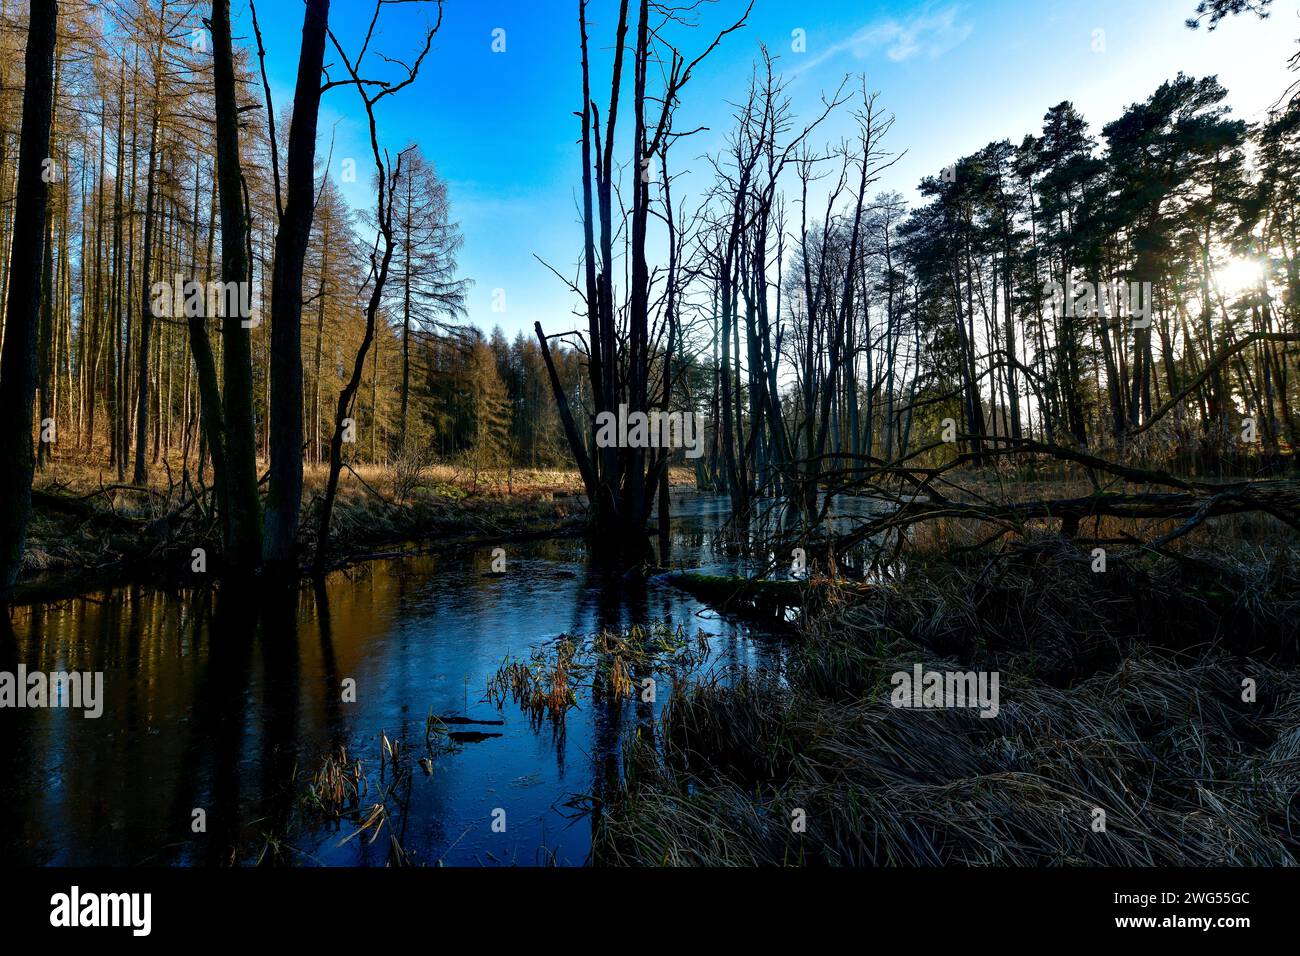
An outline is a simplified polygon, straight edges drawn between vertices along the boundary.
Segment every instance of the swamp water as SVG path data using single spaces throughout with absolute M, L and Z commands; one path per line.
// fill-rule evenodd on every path
M 724 617 L 667 583 L 631 584 L 591 566 L 583 540 L 564 538 L 505 545 L 506 572 L 492 575 L 492 548 L 369 561 L 261 609 L 246 594 L 160 590 L 141 583 L 14 611 L 15 640 L 0 670 L 104 672 L 103 716 L 88 720 L 77 709 L 0 709 L 0 860 L 13 865 L 213 865 L 270 862 L 297 865 L 384 865 L 394 836 L 415 865 L 580 865 L 590 851 L 591 819 L 581 798 L 616 782 L 622 743 L 668 699 L 663 680 L 653 706 L 630 700 L 619 709 L 595 704 L 583 693 L 558 735 L 545 720 L 538 730 L 511 700 L 499 710 L 484 698 L 488 681 L 506 659 L 523 659 L 558 637 L 665 622 L 693 642 L 702 629 L 710 649 L 702 671 L 781 666 L 784 643 L 758 625 Z M 725 496 L 673 494 L 672 566 L 726 574 L 744 566 L 722 533 L 729 511 Z M 340 746 L 361 762 L 369 784 L 358 815 L 327 822 L 303 800 L 313 773 Z M 408 767 L 385 826 L 353 835 L 387 777 L 380 773 L 381 735 L 402 743 Z M 436 752 L 428 775 L 415 761 L 426 754 L 426 723 L 430 714 L 486 722 L 448 726 L 473 738 Z M 354 679 L 356 702 L 344 702 L 343 686 Z M 206 832 L 192 832 L 197 808 L 203 811 Z

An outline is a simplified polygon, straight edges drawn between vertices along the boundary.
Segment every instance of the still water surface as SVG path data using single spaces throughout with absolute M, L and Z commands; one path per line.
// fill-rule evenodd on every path
M 17 642 L 0 669 L 103 671 L 105 707 L 99 720 L 65 709 L 0 710 L 0 861 L 14 865 L 199 865 L 277 862 L 298 865 L 383 865 L 390 855 L 387 829 L 372 845 L 351 820 L 324 824 L 302 805 L 307 782 L 323 756 L 343 744 L 379 785 L 380 732 L 408 744 L 411 761 L 425 753 L 425 720 L 431 714 L 505 723 L 453 728 L 497 734 L 437 756 L 430 776 L 416 766 L 397 792 L 406 809 L 390 822 L 415 865 L 583 864 L 590 850 L 591 819 L 572 798 L 598 792 L 616 778 L 621 742 L 644 715 L 619 714 L 583 698 L 560 739 L 545 725 L 538 733 L 510 701 L 499 711 L 483 699 L 487 681 L 506 657 L 522 658 L 564 633 L 583 634 L 661 621 L 709 634 L 709 668 L 780 667 L 782 642 L 756 625 L 724 618 L 669 584 L 629 584 L 593 565 L 581 539 L 506 544 L 506 574 L 491 575 L 492 549 L 372 561 L 329 576 L 322 589 L 308 587 L 270 607 L 235 592 L 163 591 L 141 584 L 15 611 Z M 725 497 L 674 495 L 672 565 L 727 573 L 742 564 L 721 532 L 728 511 Z M 346 678 L 356 680 L 356 703 L 341 700 Z M 206 833 L 191 832 L 197 808 L 206 813 Z M 493 812 L 505 810 L 505 832 L 493 832 Z

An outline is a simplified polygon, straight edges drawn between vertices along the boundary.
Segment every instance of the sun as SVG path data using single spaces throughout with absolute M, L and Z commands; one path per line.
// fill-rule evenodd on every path
M 1215 270 L 1215 284 L 1222 295 L 1227 299 L 1232 300 L 1257 287 L 1263 276 L 1262 266 L 1257 260 L 1244 258 L 1234 258 L 1226 261 Z

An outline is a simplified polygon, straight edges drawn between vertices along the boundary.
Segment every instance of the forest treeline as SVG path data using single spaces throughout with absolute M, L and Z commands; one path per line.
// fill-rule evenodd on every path
M 691 37 L 691 16 L 653 4 L 619 5 L 612 68 L 596 82 L 588 56 L 588 3 L 581 1 L 584 251 L 572 289 L 586 304 L 593 408 L 680 408 L 702 414 L 709 429 L 706 483 L 727 491 L 738 515 L 760 497 L 777 496 L 813 517 L 858 474 L 933 487 L 918 469 L 955 459 L 978 469 L 1015 450 L 1076 459 L 1081 448 L 1110 461 L 1216 475 L 1292 463 L 1296 439 L 1298 278 L 1295 180 L 1300 114 L 1293 99 L 1254 125 L 1233 118 L 1218 78 L 1176 75 L 1114 117 L 1089 122 L 1070 102 L 1046 104 L 1042 127 L 935 165 L 914 207 L 881 185 L 906 145 L 891 141 L 892 113 L 863 78 L 847 78 L 808 116 L 795 112 L 782 59 L 763 47 L 722 148 L 707 157 L 713 181 L 702 197 L 674 191 L 676 144 L 698 130 L 677 131 L 673 125 L 692 71 L 746 22 L 748 11 L 714 36 Z M 601 521 L 641 529 L 657 484 L 663 501 L 666 454 L 592 448 L 576 416 L 567 434 Z M 613 119 L 630 86 L 633 120 L 625 170 L 642 170 L 631 184 L 609 161 L 619 130 Z M 1234 12 L 1267 13 L 1267 3 L 1210 3 L 1196 11 L 1212 27 Z M 652 266 L 645 250 L 648 221 L 669 250 Z M 838 113 L 852 131 L 837 140 L 826 133 Z
M 229 2 L 3 2 L 0 14 L 0 241 L 5 253 L 0 298 L 5 313 L 6 361 L 32 373 L 31 435 L 4 437 L 29 473 L 61 464 L 89 465 L 123 486 L 163 485 L 193 499 L 215 496 L 225 547 L 252 561 L 295 562 L 303 463 L 328 463 L 333 486 L 348 461 L 385 461 L 432 436 L 450 454 L 484 439 L 504 454 L 511 429 L 500 430 L 494 355 L 475 331 L 463 325 L 467 281 L 457 271 L 460 234 L 435 165 L 413 144 L 394 154 L 379 147 L 373 106 L 414 82 L 441 21 L 442 3 L 430 0 L 425 41 L 407 60 L 374 51 L 380 4 L 365 38 L 334 37 L 327 0 L 306 4 L 296 89 L 291 104 L 272 104 L 256 7 L 251 42 L 233 42 Z M 322 95 L 337 87 L 335 96 L 358 95 L 370 123 L 374 158 L 339 157 L 316 124 Z M 350 209 L 341 196 L 340 183 L 369 179 L 380 197 L 373 209 Z M 9 574 L 20 560 L 18 519 L 5 545 Z M 37 49 L 36 24 L 54 23 L 51 50 Z M 478 386 L 485 370 L 494 373 L 488 388 L 442 388 L 444 378 Z M 35 250 L 35 268 L 22 268 L 18 252 Z M 334 47 L 334 77 L 324 59 L 327 43 Z M 25 335 L 27 306 L 32 306 L 30 350 Z M 20 394 L 23 375 L 5 373 Z M 343 49 L 349 41 L 360 48 L 353 60 Z
M 49 171 L 48 276 L 43 276 L 37 412 L 55 441 L 37 441 L 38 467 L 58 458 L 95 462 L 134 481 L 134 456 L 142 449 L 146 477 L 166 458 L 199 463 L 204 443 L 199 417 L 199 395 L 184 316 L 171 299 L 145 292 L 161 282 L 189 298 L 185 283 L 200 282 L 206 310 L 208 285 L 220 279 L 221 232 L 218 213 L 212 102 L 212 57 L 203 4 L 150 1 L 114 5 L 60 3 Z M 458 275 L 459 225 L 452 219 L 446 185 L 417 147 L 396 186 L 394 229 L 398 243 L 380 324 L 359 393 L 357 457 L 365 462 L 385 462 L 398 452 L 409 429 L 430 440 L 440 455 L 452 456 L 484 442 L 487 454 L 528 464 L 557 464 L 563 449 L 554 418 L 536 391 L 546 380 L 535 342 L 492 340 L 464 322 L 468 280 Z M 360 340 L 373 217 L 347 207 L 339 187 L 359 164 L 328 153 L 318 157 L 314 219 L 304 265 L 302 331 L 307 461 L 317 464 L 326 458 L 332 401 L 346 380 L 347 364 Z M 253 51 L 237 48 L 243 184 L 247 191 L 251 258 L 253 411 L 259 457 L 269 454 L 270 294 L 277 211 L 265 110 Z M 0 15 L 0 244 L 11 246 L 26 31 L 24 6 L 7 0 Z M 566 381 L 576 381 L 575 359 L 564 355 L 560 371 Z M 146 393 L 143 437 L 137 423 L 142 383 Z M 0 305 L 7 297 L 9 270 L 0 273 Z M 141 349 L 147 311 L 149 341 Z M 213 342 L 220 365 L 221 339 Z

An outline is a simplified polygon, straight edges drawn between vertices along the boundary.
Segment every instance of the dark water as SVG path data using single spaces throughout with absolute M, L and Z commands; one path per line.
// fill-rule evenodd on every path
M 646 715 L 581 700 L 560 739 L 545 725 L 538 732 L 510 701 L 499 711 L 484 699 L 487 682 L 506 656 L 519 657 L 565 633 L 584 634 L 659 621 L 709 634 L 709 668 L 779 666 L 783 643 L 749 624 L 725 619 L 668 584 L 631 585 L 593 565 L 581 540 L 506 544 L 506 574 L 491 576 L 492 550 L 379 560 L 332 575 L 323 586 L 267 603 L 234 591 L 161 591 L 142 584 L 14 612 L 17 643 L 0 669 L 104 672 L 104 712 L 97 720 L 70 709 L 0 709 L 0 861 L 48 865 L 169 865 L 274 862 L 302 865 L 384 865 L 393 834 L 415 864 L 582 864 L 590 849 L 591 819 L 573 797 L 601 792 L 616 775 L 621 742 Z M 397 787 L 395 811 L 373 844 L 352 819 L 328 824 L 303 804 L 307 783 L 323 756 L 341 745 L 363 761 L 373 794 L 391 775 L 380 776 L 380 733 L 405 742 L 412 770 Z M 720 532 L 727 514 L 726 499 L 690 494 L 674 502 L 673 565 L 719 571 L 737 567 L 739 559 Z M 505 721 L 503 725 L 455 728 L 501 734 L 437 755 L 430 776 L 413 763 L 426 752 L 426 719 L 430 714 Z M 341 689 L 346 678 L 356 680 L 356 702 L 344 702 Z M 196 808 L 206 813 L 206 833 L 191 831 Z M 505 832 L 493 832 L 494 811 L 505 810 Z

